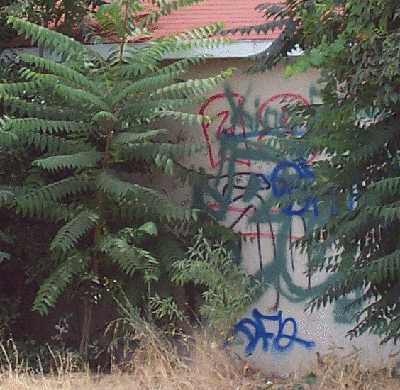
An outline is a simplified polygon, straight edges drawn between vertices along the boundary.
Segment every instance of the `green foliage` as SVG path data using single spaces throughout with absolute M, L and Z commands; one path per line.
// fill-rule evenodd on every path
M 200 308 L 200 312 L 203 318 L 209 325 L 222 334 L 230 332 L 232 326 L 254 300 L 260 289 L 259 282 L 246 274 L 240 266 L 234 262 L 231 252 L 221 242 L 213 243 L 204 237 L 201 230 L 195 237 L 193 246 L 189 248 L 185 258 L 174 263 L 173 280 L 179 284 L 193 283 L 204 288 L 203 297 L 204 301 Z
M 129 229 L 124 229 L 114 236 L 110 236 L 104 239 L 101 248 L 102 253 L 107 254 L 113 262 L 120 266 L 123 271 L 128 275 L 132 275 L 136 272 L 140 271 L 144 273 L 144 278 L 146 282 L 157 281 L 159 277 L 159 269 L 158 267 L 159 263 L 155 257 L 150 252 L 136 246 L 129 241 L 129 238 L 135 237 L 135 232 L 128 228 Z
M 64 225 L 62 227 L 57 233 L 54 238 L 50 246 L 50 251 L 59 251 L 65 253 L 67 253 L 76 247 L 77 243 L 90 231 L 95 227 L 99 221 L 100 217 L 93 212 L 87 210 L 83 210 L 73 218 Z
M 71 283 L 75 275 L 82 274 L 87 266 L 87 258 L 83 258 L 80 254 L 70 254 L 69 257 L 56 268 L 40 287 L 36 297 L 33 309 L 42 314 L 48 314 L 49 308 L 55 305 L 57 300 L 64 291 Z
M 6 21 L 8 15 L 7 14 L 7 10 L 9 6 L 13 3 L 13 0 L 1 0 L 0 3 L 0 37 L 2 38 L 0 42 L 0 52 L 1 54 L 1 50 L 7 47 L 7 43 L 12 40 L 15 36 L 15 32 L 14 32 L 9 28 L 8 27 Z
M 288 75 L 314 67 L 321 71 L 322 98 L 325 104 L 311 107 L 304 113 L 309 130 L 305 138 L 312 149 L 323 151 L 327 157 L 315 164 L 316 178 L 315 191 L 322 204 L 332 205 L 330 199 L 333 192 L 341 212 L 309 236 L 303 246 L 331 254 L 317 258 L 313 268 L 339 274 L 339 279 L 311 303 L 311 308 L 318 308 L 345 296 L 361 291 L 361 296 L 353 305 L 362 304 L 363 308 L 357 318 L 357 326 L 349 332 L 354 337 L 368 331 L 381 335 L 384 341 L 400 339 L 400 324 L 399 223 L 399 153 L 400 145 L 398 133 L 400 62 L 400 54 L 398 42 L 400 7 L 398 1 L 366 0 L 334 1 L 288 1 L 286 9 L 281 12 L 297 26 L 294 32 L 286 27 L 282 34 L 290 35 L 292 48 L 299 43 L 306 54 L 289 67 Z M 355 199 L 356 203 L 354 210 L 345 209 L 349 197 Z M 274 62 L 270 56 L 267 61 L 261 60 L 261 67 Z M 280 56 L 286 55 L 287 47 L 281 46 Z M 332 257 L 332 250 L 338 254 Z
M 210 225 L 206 235 L 201 228 L 194 236 L 194 244 L 179 256 L 174 255 L 174 250 L 167 250 L 167 256 L 173 256 L 174 261 L 167 270 L 169 278 L 178 286 L 187 286 L 193 294 L 197 288 L 201 293 L 201 298 L 196 305 L 188 308 L 189 302 L 185 302 L 184 306 L 178 304 L 178 298 L 173 295 L 160 294 L 156 292 L 152 293 L 148 302 L 148 309 L 145 315 L 139 312 L 137 308 L 120 287 L 113 289 L 113 298 L 117 305 L 120 317 L 110 323 L 107 329 L 107 333 L 112 333 L 113 340 L 123 339 L 127 342 L 155 336 L 160 337 L 165 341 L 164 337 L 184 336 L 191 322 L 190 317 L 199 313 L 201 318 L 195 318 L 214 331 L 225 337 L 229 336 L 233 325 L 237 320 L 248 308 L 261 291 L 260 282 L 250 276 L 233 260 L 232 253 L 227 249 L 228 241 L 235 239 L 229 229 Z M 162 337 L 153 325 L 157 325 L 157 329 L 162 330 Z M 219 241 L 224 235 L 227 241 Z
M 7 2 L 6 13 L 28 19 L 30 21 L 46 27 L 52 26 L 65 34 L 72 35 L 76 34 L 84 18 L 91 12 L 91 8 L 104 3 L 102 0 L 64 0 L 60 1 L 50 0 L 18 0 L 11 2 Z
M 108 348 L 112 358 L 118 354 L 121 355 L 121 347 L 123 348 L 122 359 L 127 364 L 131 364 L 131 357 L 133 353 L 137 353 L 143 351 L 150 354 L 170 351 L 172 346 L 168 339 L 165 337 L 165 333 L 161 332 L 154 326 L 152 322 L 145 319 L 141 315 L 138 309 L 121 289 L 116 289 L 113 299 L 118 311 L 118 318 L 110 322 L 106 329 L 106 334 L 112 338 Z M 162 310 L 158 310 L 161 317 L 166 313 Z M 154 303 L 155 307 L 159 304 Z M 158 298 L 155 299 L 158 303 Z
M 183 333 L 183 329 L 178 325 L 184 323 L 189 323 L 189 319 L 185 315 L 181 308 L 179 308 L 177 303 L 174 297 L 170 296 L 162 298 L 157 294 L 153 295 L 155 296 L 150 297 L 149 302 L 150 308 L 152 315 L 154 321 L 159 324 L 163 324 L 163 332 L 167 335 L 175 336 Z
M 254 57 L 255 65 L 251 67 L 253 71 L 264 71 L 273 67 L 280 61 L 287 56 L 287 53 L 296 48 L 299 43 L 302 48 L 302 28 L 298 19 L 294 17 L 297 10 L 298 0 L 288 0 L 283 4 L 272 4 L 269 2 L 259 4 L 256 8 L 259 12 L 263 12 L 267 20 L 266 22 L 258 25 L 253 25 L 224 30 L 224 34 L 238 34 L 245 35 L 254 32 L 259 34 L 276 30 L 280 30 L 278 38 L 274 40 L 268 49 L 258 54 Z M 308 11 L 310 1 L 300 1 L 305 13 L 309 12 Z
M 127 20 L 141 8 L 139 1 L 117 1 L 100 9 L 99 20 L 114 28 L 116 20 L 120 19 L 118 34 L 120 41 L 119 50 L 108 59 L 101 58 L 88 47 L 64 35 L 15 17 L 9 17 L 9 24 L 18 32 L 54 54 L 50 59 L 23 54 L 20 59 L 23 66 L 16 81 L 0 84 L 0 98 L 6 110 L 0 124 L 0 151 L 25 161 L 16 181 L 9 180 L 4 189 L 0 186 L 0 212 L 21 222 L 42 221 L 52 233 L 44 229 L 42 245 L 46 246 L 47 278 L 41 283 L 33 309 L 45 315 L 68 290 L 82 293 L 87 308 L 88 284 L 98 284 L 101 276 L 110 274 L 122 282 L 129 277 L 139 279 L 147 288 L 136 292 L 143 297 L 159 282 L 164 258 L 159 258 L 153 249 L 161 239 L 167 248 L 169 241 L 179 243 L 183 238 L 178 229 L 196 221 L 199 212 L 176 205 L 159 190 L 142 185 L 148 176 L 175 175 L 174 180 L 197 176 L 178 162 L 178 158 L 193 153 L 193 146 L 175 145 L 170 131 L 160 128 L 160 119 L 169 118 L 190 122 L 205 119 L 183 111 L 202 94 L 215 87 L 232 74 L 230 69 L 207 79 L 182 81 L 186 71 L 199 60 L 190 59 L 164 65 L 162 58 L 164 53 L 221 44 L 222 40 L 210 38 L 210 34 L 219 30 L 220 26 L 204 27 L 187 33 L 152 41 L 147 47 L 126 47 L 127 37 L 136 31 L 135 19 Z M 160 1 L 158 13 L 169 13 L 172 5 Z M 86 313 L 82 333 L 90 330 L 90 315 Z M 86 333 L 81 345 L 88 343 Z M 175 5 L 191 4 L 189 0 Z M 4 260 L 8 259 L 8 253 L 4 252 Z

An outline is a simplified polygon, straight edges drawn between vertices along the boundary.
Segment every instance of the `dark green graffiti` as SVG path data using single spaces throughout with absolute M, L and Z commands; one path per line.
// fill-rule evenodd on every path
M 273 289 L 277 293 L 273 310 L 279 307 L 280 297 L 284 297 L 293 303 L 303 303 L 319 295 L 340 276 L 336 275 L 327 276 L 323 282 L 313 284 L 310 267 L 315 256 L 324 256 L 317 249 L 309 250 L 301 256 L 306 258 L 306 287 L 296 283 L 293 276 L 298 260 L 294 246 L 299 237 L 294 234 L 294 225 L 301 225 L 302 235 L 324 223 L 334 213 L 335 205 L 323 208 L 310 188 L 315 179 L 312 164 L 313 157 L 305 145 L 297 144 L 294 150 L 287 149 L 288 155 L 282 156 L 282 151 L 264 142 L 265 137 L 275 137 L 283 139 L 287 137 L 301 137 L 304 133 L 304 126 L 295 122 L 292 127 L 284 109 L 274 113 L 270 103 L 278 97 L 271 98 L 264 104 L 255 103 L 255 113 L 250 113 L 244 108 L 243 99 L 230 91 L 223 93 L 209 99 L 202 108 L 201 113 L 205 113 L 205 107 L 211 108 L 209 103 L 225 97 L 228 108 L 217 116 L 222 119 L 221 123 L 213 128 L 210 124 L 204 124 L 203 129 L 209 149 L 210 165 L 217 170 L 207 184 L 194 190 L 194 199 L 196 206 L 205 209 L 215 218 L 239 232 L 243 240 L 251 240 L 255 243 L 259 266 L 257 276 L 264 287 L 263 292 Z M 341 300 L 334 308 L 335 319 L 340 323 L 351 322 L 353 317 L 345 314 L 352 300 Z M 267 262 L 263 248 L 266 239 L 272 244 L 272 260 Z M 297 103 L 308 104 L 308 100 L 293 94 L 280 94 L 282 99 L 290 97 Z M 217 143 L 218 155 L 214 154 L 211 143 L 212 130 Z M 280 123 L 278 129 L 269 126 L 273 114 L 272 124 Z M 315 88 L 310 93 L 315 94 Z

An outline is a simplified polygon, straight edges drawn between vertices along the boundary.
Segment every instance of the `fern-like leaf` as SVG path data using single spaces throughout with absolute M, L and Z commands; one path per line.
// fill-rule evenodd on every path
M 228 78 L 232 76 L 233 72 L 233 68 L 228 69 L 215 77 L 211 77 L 206 79 L 201 79 L 189 80 L 184 82 L 178 83 L 161 88 L 157 89 L 152 96 L 159 96 L 165 98 L 170 98 L 174 99 L 185 98 L 192 96 L 196 96 L 216 88 L 219 84 Z
M 71 121 L 56 121 L 34 118 L 13 118 L 6 121 L 4 127 L 5 130 L 12 131 L 18 130 L 20 132 L 30 133 L 33 132 L 43 132 L 49 134 L 53 134 L 77 132 L 83 132 L 87 130 L 88 126 L 83 123 Z
M 89 79 L 81 73 L 66 65 L 54 62 L 54 61 L 37 56 L 24 53 L 19 56 L 25 63 L 27 63 L 32 66 L 36 69 L 42 72 L 48 72 L 53 74 L 59 77 L 76 85 L 77 87 L 87 89 L 94 93 L 98 93 L 98 87 Z
M 68 220 L 72 214 L 72 210 L 66 206 L 59 203 L 58 202 L 48 201 L 44 203 L 38 198 L 25 197 L 21 196 L 16 198 L 15 203 L 15 209 L 18 215 L 25 217 L 35 218 L 43 220 L 49 222 L 59 223 Z
M 127 275 L 131 276 L 138 271 L 144 272 L 147 281 L 158 280 L 158 262 L 151 253 L 143 249 L 130 244 L 124 238 L 112 238 L 110 237 L 105 240 L 101 247 L 102 252 L 108 255 L 110 259 L 122 269 Z
M 57 120 L 66 120 L 70 121 L 76 119 L 78 115 L 77 111 L 58 106 L 51 106 L 47 104 L 43 104 L 32 102 L 27 101 L 20 98 L 9 96 L 3 96 L 3 103 L 6 110 L 11 113 L 20 116 L 26 116 L 34 118 L 42 119 Z M 81 112 L 79 115 L 85 117 L 84 113 Z M 1 84 L 0 87 L 1 90 Z
M 81 56 L 88 55 L 94 56 L 94 53 L 89 49 L 80 43 L 68 37 L 67 36 L 45 28 L 38 25 L 10 15 L 8 22 L 18 33 L 26 38 L 30 39 L 33 44 L 38 44 L 38 46 L 43 47 L 57 54 L 64 55 L 69 55 Z
M 124 132 L 119 134 L 113 138 L 113 144 L 117 145 L 131 144 L 135 144 L 139 142 L 148 141 L 160 135 L 169 133 L 164 129 L 158 129 L 156 130 L 149 130 L 141 132 Z
M 98 163 L 102 158 L 102 153 L 94 151 L 90 151 L 86 152 L 81 152 L 69 155 L 58 155 L 36 160 L 32 164 L 39 167 L 42 169 L 52 172 L 56 172 L 60 170 L 69 169 L 80 169 L 87 168 L 96 167 Z
M 57 233 L 51 243 L 50 248 L 53 251 L 59 251 L 65 253 L 69 251 L 74 248 L 79 241 L 81 239 L 96 226 L 100 218 L 97 214 L 91 211 L 83 210 L 70 221 L 63 226 Z
M 184 220 L 188 221 L 197 218 L 197 210 L 187 210 L 177 206 L 162 196 L 155 190 L 132 183 L 120 180 L 115 174 L 103 172 L 99 176 L 97 180 L 98 188 L 111 197 L 122 204 L 129 205 L 134 208 L 141 204 L 141 213 L 146 212 L 150 214 L 153 213 L 169 220 Z
M 192 114 L 179 111 L 164 110 L 160 110 L 160 111 L 153 112 L 152 117 L 152 118 L 156 119 L 160 118 L 161 119 L 166 118 L 173 119 L 182 123 L 186 123 L 192 125 L 196 124 L 200 125 L 204 123 L 206 122 L 204 121 L 209 121 L 209 118 L 199 114 Z
M 86 258 L 78 254 L 74 254 L 66 259 L 64 262 L 59 265 L 41 285 L 34 301 L 33 310 L 38 312 L 42 315 L 47 315 L 50 308 L 54 307 L 58 299 L 70 284 L 75 276 L 83 272 L 87 268 L 88 263 Z
M 47 208 L 54 203 L 59 202 L 66 198 L 87 192 L 92 188 L 91 183 L 86 177 L 78 176 L 73 176 L 50 184 L 40 187 L 25 194 L 20 195 L 15 198 L 17 206 L 30 203 L 37 210 Z

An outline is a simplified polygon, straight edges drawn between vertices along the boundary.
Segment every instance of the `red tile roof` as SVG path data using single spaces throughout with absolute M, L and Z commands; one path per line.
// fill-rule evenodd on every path
M 135 37 L 131 42 L 141 42 L 171 34 L 187 31 L 191 29 L 218 22 L 223 22 L 226 29 L 260 24 L 265 23 L 266 20 L 263 12 L 256 10 L 257 4 L 269 2 L 266 0 L 204 0 L 200 3 L 192 6 L 182 8 L 167 16 L 161 17 L 156 24 L 152 26 L 151 32 L 151 36 Z M 280 31 L 276 30 L 272 32 L 258 34 L 254 32 L 244 35 L 236 34 L 229 37 L 235 40 L 272 40 L 278 36 Z M 102 36 L 107 43 L 118 42 L 117 38 L 109 34 L 103 33 L 96 22 L 90 21 L 91 26 L 98 35 Z M 18 37 L 10 42 L 6 42 L 5 47 L 14 47 L 29 46 L 29 43 L 22 37 Z M 150 0 L 143 0 L 146 6 L 144 16 L 152 8 Z M 283 0 L 270 0 L 269 3 L 274 4 L 281 3 Z M 78 40 L 82 39 L 78 30 L 75 36 Z
M 256 10 L 256 6 L 267 1 L 259 0 L 204 0 L 203 2 L 189 7 L 185 7 L 167 16 L 161 18 L 155 27 L 154 37 L 158 37 L 177 32 L 182 32 L 194 28 L 220 21 L 224 22 L 225 28 L 234 28 L 265 23 L 266 20 L 263 13 Z M 276 30 L 267 34 L 258 34 L 253 32 L 249 35 L 242 35 L 238 34 L 232 37 L 240 40 L 274 39 L 280 33 Z M 279 1 L 275 0 L 271 4 L 279 3 Z

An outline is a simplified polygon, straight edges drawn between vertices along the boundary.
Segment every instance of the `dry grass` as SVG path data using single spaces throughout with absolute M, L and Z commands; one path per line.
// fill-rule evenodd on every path
M 214 390 L 299 390 L 316 389 L 327 390 L 340 389 L 347 390 L 400 389 L 400 381 L 390 377 L 388 369 L 369 371 L 363 370 L 355 355 L 350 355 L 345 358 L 338 358 L 333 354 L 319 358 L 310 370 L 313 374 L 306 377 L 283 380 L 269 378 L 257 371 L 241 360 L 233 357 L 228 351 L 220 349 L 216 344 L 203 337 L 197 339 L 191 353 L 184 357 L 169 346 L 159 344 L 155 338 L 147 341 L 146 347 L 138 352 L 127 373 L 117 371 L 109 375 L 94 375 L 87 372 L 76 372 L 73 362 L 66 356 L 54 356 L 57 368 L 51 376 L 40 373 L 33 373 L 20 362 L 9 362 L 9 367 L 4 367 L 0 375 L 0 389 L 21 390 L 74 390 L 78 389 L 97 390 Z

